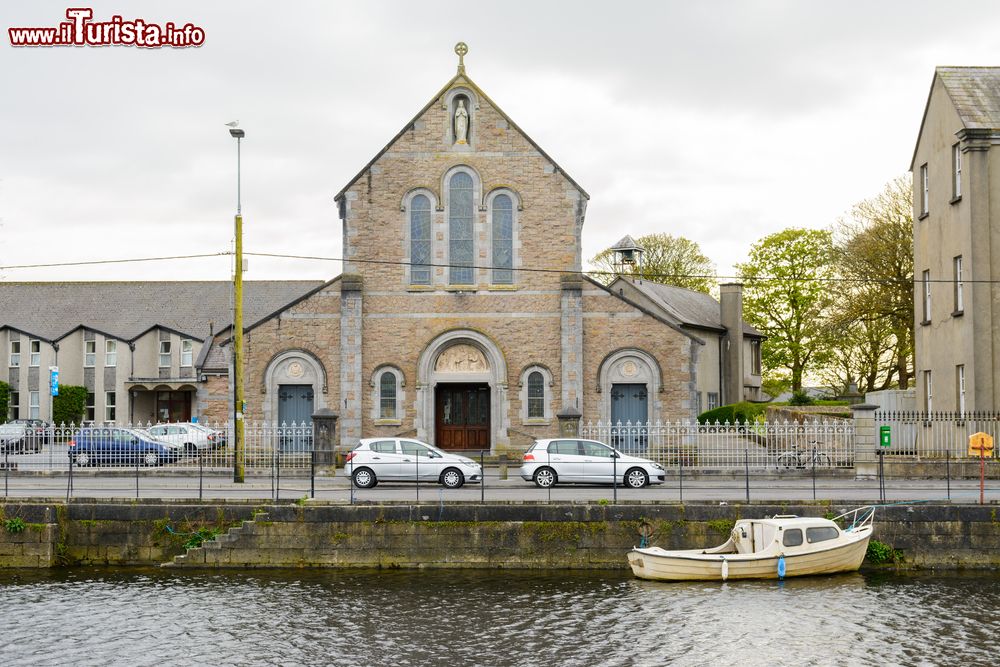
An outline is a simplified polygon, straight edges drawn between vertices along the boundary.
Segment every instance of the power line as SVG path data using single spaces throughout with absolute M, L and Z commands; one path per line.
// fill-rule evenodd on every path
M 510 268 L 487 265 L 460 265 L 444 263 L 422 263 L 387 260 L 325 256 L 245 252 L 244 255 L 277 259 L 285 259 L 398 266 L 416 266 L 436 268 L 456 268 L 486 270 L 495 269 L 526 273 L 550 273 L 595 276 L 617 276 L 616 272 L 600 270 L 580 271 L 553 268 L 527 267 Z M 708 274 L 644 273 L 640 277 L 647 280 L 664 279 L 689 279 L 732 280 L 746 282 L 801 282 L 874 284 L 893 285 L 924 283 L 923 279 L 915 276 L 910 280 L 831 277 L 724 276 Z M 120 264 L 224 257 L 235 255 L 231 250 L 213 253 L 152 257 L 11 265 L 0 265 L 0 270 L 10 270 Z M 962 284 L 1000 284 L 1000 280 L 978 280 L 962 280 Z M 955 284 L 955 279 L 930 279 L 929 283 Z

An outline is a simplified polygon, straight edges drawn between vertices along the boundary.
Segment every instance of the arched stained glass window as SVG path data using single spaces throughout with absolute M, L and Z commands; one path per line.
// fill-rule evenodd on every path
M 387 371 L 382 373 L 379 384 L 380 392 L 380 404 L 379 419 L 397 419 L 397 379 L 394 373 Z
M 505 194 L 499 194 L 492 201 L 492 264 L 493 268 L 492 277 L 492 284 L 504 285 L 513 283 L 513 209 L 511 197 Z
M 429 198 L 424 195 L 417 195 L 410 201 L 410 283 L 417 285 L 429 285 L 431 281 L 431 269 L 429 265 L 431 260 L 431 207 Z
M 544 399 L 544 379 L 542 373 L 538 371 L 534 371 L 529 374 L 527 382 L 528 408 L 528 419 L 545 418 Z
M 466 172 L 457 172 L 450 179 L 449 222 L 449 283 L 453 285 L 470 285 L 474 283 L 473 271 L 474 249 L 474 186 L 472 177 Z

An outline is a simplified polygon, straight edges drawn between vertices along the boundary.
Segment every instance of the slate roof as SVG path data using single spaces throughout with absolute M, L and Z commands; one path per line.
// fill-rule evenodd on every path
M 720 331 L 726 331 L 721 319 L 720 303 L 708 294 L 675 286 L 661 284 L 645 280 L 640 281 L 628 281 L 642 293 L 685 326 Z M 763 334 L 745 322 L 742 327 L 744 335 L 764 338 Z
M 626 235 L 611 247 L 611 250 L 642 249 L 630 235 Z
M 940 79 L 953 103 L 958 114 L 966 128 L 993 129 L 1000 129 L 1000 67 L 936 67 L 936 75 Z
M 162 327 L 203 340 L 209 337 L 211 324 L 216 334 L 232 322 L 231 283 L 224 281 L 168 281 L 145 282 L 110 281 L 104 282 L 0 282 L 0 327 L 9 327 L 51 341 L 61 338 L 82 326 L 127 341 L 135 339 L 153 327 Z M 283 306 L 325 283 L 321 281 L 245 281 L 244 322 L 252 323 L 278 310 Z

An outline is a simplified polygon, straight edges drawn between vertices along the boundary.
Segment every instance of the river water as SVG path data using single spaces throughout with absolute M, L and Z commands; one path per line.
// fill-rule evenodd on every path
M 1000 574 L 896 576 L 878 573 L 764 582 L 669 584 L 635 580 L 625 573 L 540 573 L 517 571 L 311 571 L 295 570 L 214 572 L 74 569 L 47 571 L 0 571 L 0 665 L 391 665 L 691 665 L 996 665 L 1000 638 Z

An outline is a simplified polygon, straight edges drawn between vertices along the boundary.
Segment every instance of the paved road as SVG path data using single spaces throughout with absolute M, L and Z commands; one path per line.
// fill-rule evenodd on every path
M 746 501 L 745 479 L 685 478 L 682 489 L 675 480 L 663 485 L 637 490 L 586 485 L 558 486 L 550 490 L 538 489 L 514 475 L 505 480 L 499 479 L 497 470 L 489 468 L 486 486 L 470 485 L 454 490 L 431 484 L 379 484 L 374 490 L 351 489 L 349 480 L 341 474 L 334 477 L 316 477 L 315 498 L 320 501 L 339 502 L 413 502 L 430 503 L 453 502 L 593 502 L 602 500 L 626 502 Z M 282 476 L 275 491 L 275 481 L 270 476 L 248 475 L 245 484 L 233 484 L 230 474 L 221 472 L 204 476 L 199 482 L 197 474 L 177 475 L 165 470 L 139 470 L 138 489 L 133 469 L 106 470 L 74 474 L 72 498 L 152 498 L 173 499 L 196 498 L 225 500 L 244 499 L 273 499 L 294 500 L 310 495 L 309 476 Z M 979 502 L 979 483 L 972 480 L 952 481 L 949 490 L 945 480 L 886 480 L 886 498 L 887 502 L 928 501 Z M 68 476 L 63 473 L 39 475 L 13 473 L 0 476 L 0 492 L 10 497 L 67 498 Z M 812 500 L 814 496 L 810 477 L 782 478 L 761 475 L 750 477 L 750 501 Z M 879 502 L 878 481 L 858 481 L 851 479 L 817 479 L 815 498 L 856 502 Z M 1000 503 L 1000 481 L 987 480 L 986 502 Z

